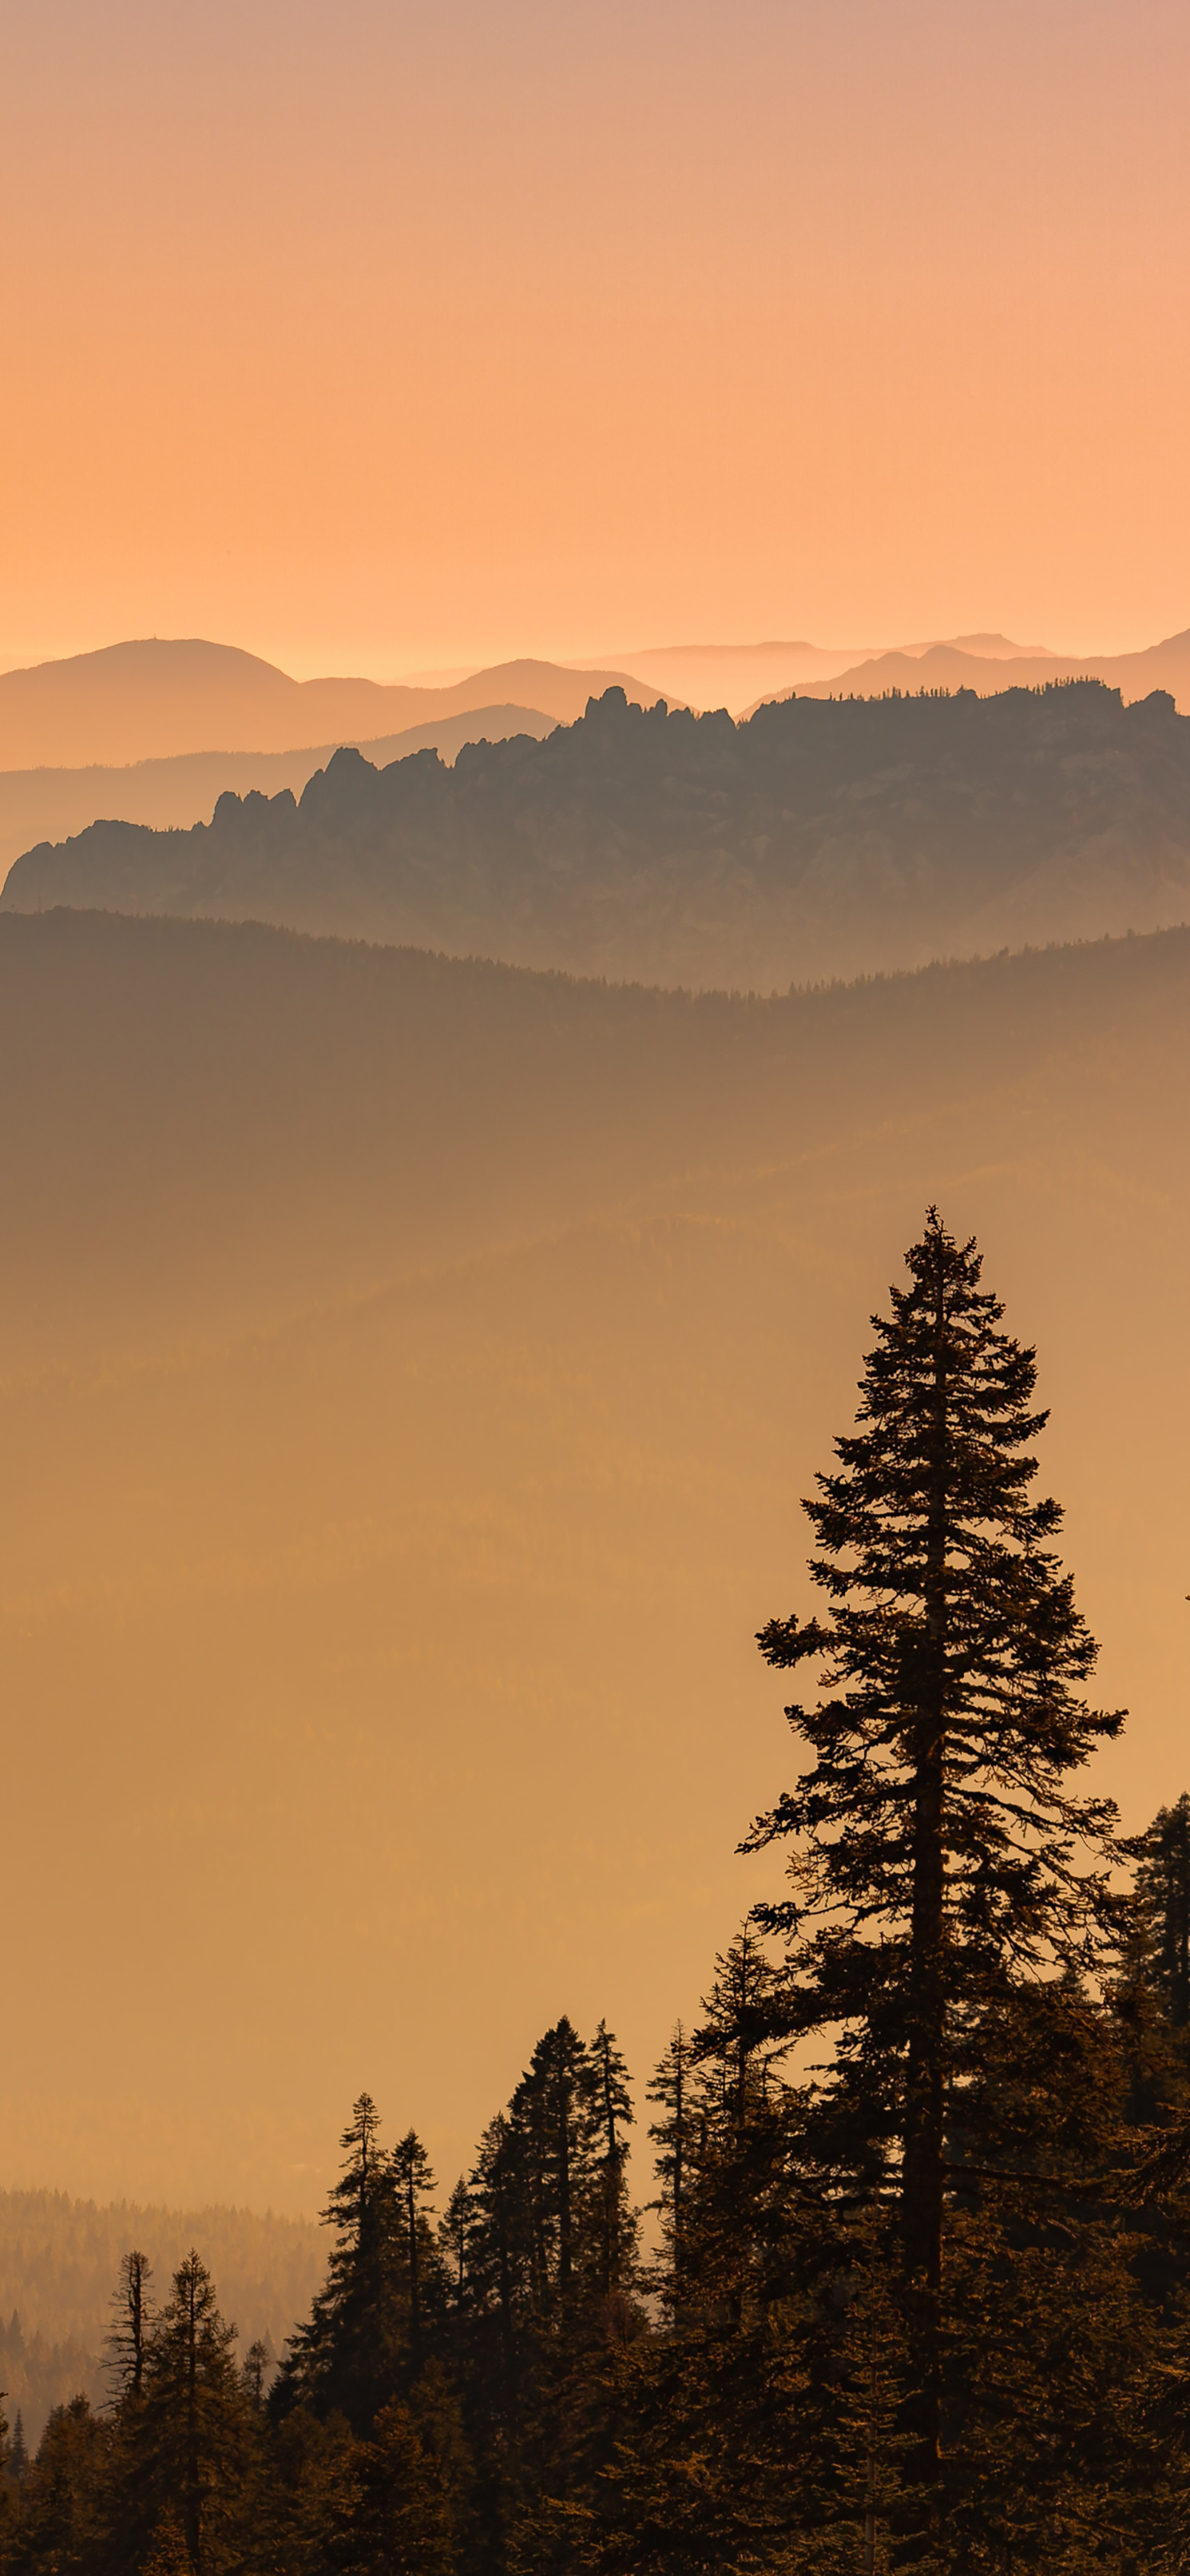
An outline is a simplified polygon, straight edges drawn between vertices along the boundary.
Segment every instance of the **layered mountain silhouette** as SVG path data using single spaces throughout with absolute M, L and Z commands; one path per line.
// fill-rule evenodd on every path
M 878 648 L 827 648 L 805 641 L 772 641 L 755 644 L 669 646 L 617 652 L 607 660 L 660 688 L 666 695 L 705 710 L 723 706 L 735 715 L 747 712 L 766 699 L 804 690 L 806 684 L 819 682 L 827 685 L 878 658 Z M 1062 667 L 1044 646 L 1021 646 L 998 634 L 984 633 L 948 639 L 946 647 L 934 641 L 897 648 L 905 658 L 914 660 L 932 650 L 951 649 L 986 660 L 1032 659 Z
M 373 739 L 478 709 L 513 704 L 541 710 L 559 722 L 579 717 L 589 695 L 616 681 L 641 703 L 654 703 L 660 692 L 622 672 L 570 670 L 549 662 L 522 660 L 500 665 L 445 688 L 382 684 L 367 679 L 329 678 L 299 682 L 266 661 L 239 649 L 202 640 L 147 639 L 0 675 L 0 769 L 122 764 L 203 751 L 281 752 L 320 743 Z
M 1085 682 L 999 693 L 779 703 L 762 707 L 750 722 L 630 706 L 617 689 L 590 703 L 583 720 L 548 737 L 466 747 L 450 770 L 429 750 L 381 769 L 343 749 L 294 796 L 221 796 L 210 824 L 168 835 L 119 822 L 98 823 L 72 841 L 27 852 L 8 875 L 2 908 L 26 912 L 62 906 L 265 921 L 622 979 L 762 989 L 1034 943 L 1155 928 L 1190 918 L 1190 723 L 1161 692 L 1126 708 L 1117 690 Z
M 1190 629 L 1138 652 L 1112 656 L 1077 656 L 1012 645 L 1000 636 L 977 636 L 869 655 L 832 674 L 809 674 L 780 695 L 876 697 L 892 690 L 971 689 L 987 696 L 1005 689 L 1004 660 L 1012 659 L 1010 686 L 1039 686 L 1058 679 L 1094 678 L 1120 691 L 1125 702 L 1136 702 L 1158 689 L 1168 691 L 1182 713 L 1190 713 L 1190 634 Z M 747 713 L 763 702 L 760 693 Z
M 606 657 L 609 663 L 659 688 L 668 697 L 704 710 L 724 706 L 735 715 L 762 698 L 782 694 L 801 681 L 828 678 L 867 657 L 876 648 L 826 648 L 807 641 L 772 641 L 753 644 L 711 645 L 677 645 L 620 651 Z
M 81 831 L 102 814 L 163 829 L 185 828 L 209 816 L 219 795 L 229 789 L 243 795 L 254 790 L 272 796 L 286 787 L 298 796 L 316 769 L 325 766 L 342 739 L 338 737 L 307 749 L 275 753 L 206 751 L 141 762 L 122 768 L 102 767 L 0 771 L 0 878 L 19 854 L 41 839 L 57 840 Z M 366 738 L 357 746 L 378 766 L 429 747 L 451 762 L 465 743 L 529 734 L 539 738 L 553 729 L 556 718 L 538 709 L 501 704 L 447 716 L 378 740 Z

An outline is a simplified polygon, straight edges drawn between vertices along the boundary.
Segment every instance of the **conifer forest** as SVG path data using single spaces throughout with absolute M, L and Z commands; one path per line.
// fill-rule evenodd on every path
M 546 2029 L 459 2181 L 434 2176 L 416 2129 L 394 2138 L 367 2091 L 351 2105 L 328 2209 L 326 2280 L 278 2365 L 260 2343 L 241 2351 L 199 2246 L 163 2281 L 133 2245 L 113 2284 L 108 2403 L 58 2406 L 31 2457 L 18 2420 L 5 2427 L 0 2522 L 3 2576 L 685 2576 L 862 2572 L 1155 2576 L 1190 2565 L 1190 1795 L 1130 1840 L 1080 1775 L 1125 1719 L 1090 1702 L 1096 1651 L 1056 1548 L 1062 1510 L 1038 1488 L 1036 1362 L 982 1282 L 980 1256 L 931 1210 L 863 1364 L 856 1416 L 808 1503 L 815 1613 L 772 1616 L 757 1643 L 776 1675 L 809 1665 L 818 1679 L 789 1709 L 791 1786 L 770 1811 L 739 1821 L 744 1852 L 774 1848 L 788 1864 L 786 1897 L 754 1908 L 712 1966 L 698 2021 L 677 2024 L 636 2096 L 612 2027 Z

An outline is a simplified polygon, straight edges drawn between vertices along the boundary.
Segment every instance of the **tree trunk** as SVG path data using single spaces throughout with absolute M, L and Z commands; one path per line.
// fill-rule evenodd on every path
M 202 2567 L 201 2494 L 201 2466 L 199 2458 L 197 2385 L 197 2294 L 192 2265 L 187 2281 L 186 2348 L 186 2495 L 184 2501 L 184 2527 L 192 2565 L 200 2576 Z
M 604 2178 L 604 2213 L 603 2288 L 605 2297 L 609 2298 L 614 2280 L 618 2282 L 617 2233 L 619 2168 L 615 2124 L 615 2108 L 610 2066 L 610 2043 L 604 2031 L 602 2057 L 604 2120 L 607 2144 Z
M 571 2088 L 568 2069 L 560 2053 L 557 2086 L 557 2169 L 559 2258 L 558 2271 L 560 2289 L 564 2295 L 570 2290 L 572 2275 L 572 2231 L 570 2134 Z
M 412 2161 L 410 2163 L 407 2178 L 407 2222 L 410 2283 L 410 2319 L 412 2347 L 415 2359 L 420 2359 L 421 2343 L 421 2314 L 419 2254 L 415 2182 Z
M 945 1293 L 939 1258 L 934 1374 L 931 1392 L 931 1447 L 925 1578 L 925 1636 L 916 1664 L 913 1809 L 914 1857 L 902 2214 L 906 2302 L 912 2393 L 905 2419 L 912 2440 L 905 2468 L 910 2497 L 896 2563 L 907 2566 L 926 2552 L 937 2511 L 940 2470 L 939 2316 L 942 2266 L 945 2009 L 944 1946 L 944 1800 L 946 1597 L 949 1439 Z

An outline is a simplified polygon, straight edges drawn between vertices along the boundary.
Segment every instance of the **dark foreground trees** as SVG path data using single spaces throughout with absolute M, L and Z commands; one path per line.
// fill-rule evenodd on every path
M 1111 1806 L 1077 1788 L 1091 1753 L 1121 1722 L 1085 1703 L 1096 1651 L 1053 1551 L 1059 1508 L 1035 1497 L 1035 1364 L 981 1284 L 979 1258 L 931 1213 L 864 1369 L 857 1420 L 809 1507 L 823 1615 L 771 1622 L 759 1643 L 778 1670 L 820 1659 L 821 1693 L 788 1713 L 804 1761 L 799 1783 L 754 1825 L 746 1849 L 790 1846 L 790 1895 L 756 1910 L 716 1963 L 698 2017 L 676 2026 L 647 2089 L 657 2173 L 644 2252 L 627 2182 L 632 2090 L 612 2031 L 585 2040 L 565 2016 L 545 2032 L 440 2217 L 426 2148 L 410 2128 L 390 2147 L 370 2096 L 355 2103 L 331 2200 L 328 2279 L 271 2385 L 261 2347 L 239 2369 L 202 2262 L 192 2255 L 156 2314 L 144 2255 L 126 2258 L 113 2340 L 113 2409 L 97 2419 L 81 2399 L 52 2418 L 33 2463 L 0 2477 L 0 2576 L 553 2576 L 831 2576 L 912 2566 L 935 2576 L 1186 2576 L 1190 2550 L 1190 1799 L 1181 1798 L 1129 1845 L 1114 1844 Z

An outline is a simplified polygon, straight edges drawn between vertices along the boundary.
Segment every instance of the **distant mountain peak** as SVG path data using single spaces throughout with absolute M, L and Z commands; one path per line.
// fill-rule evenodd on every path
M 272 754 L 326 741 L 382 736 L 496 704 L 525 704 L 562 723 L 576 720 L 590 697 L 616 681 L 639 704 L 655 704 L 660 689 L 624 671 L 574 670 L 545 661 L 526 658 L 472 674 L 448 687 L 428 688 L 343 675 L 300 681 L 244 649 L 197 638 L 140 638 L 0 675 L 0 770 L 113 766 L 207 752 Z

